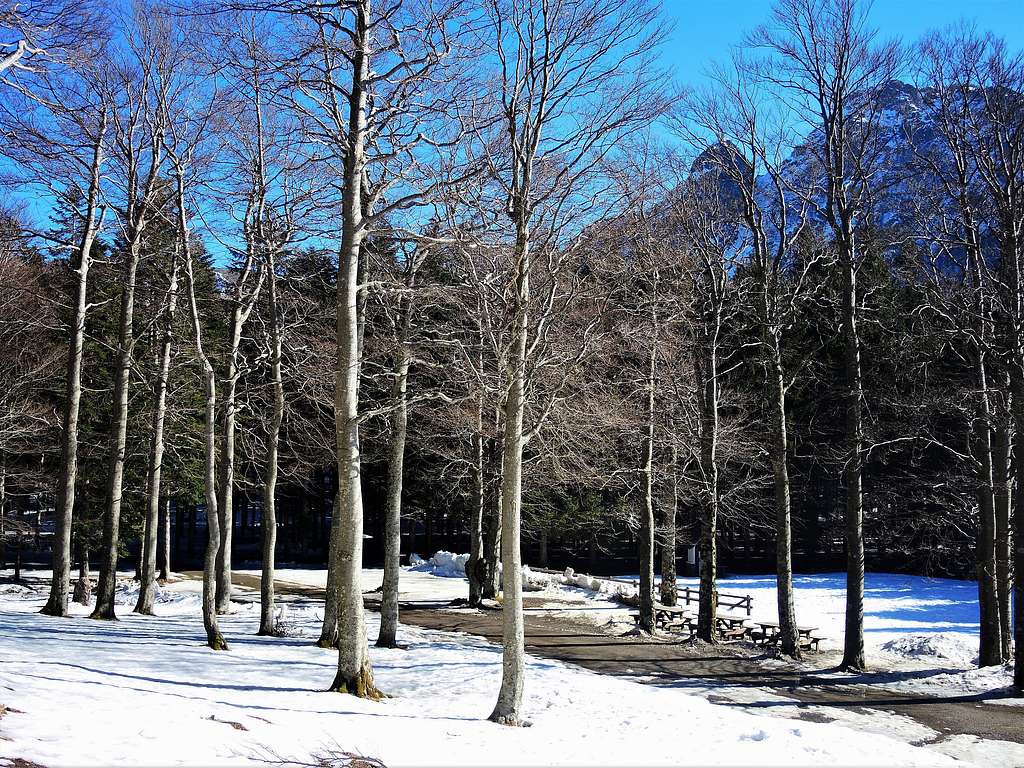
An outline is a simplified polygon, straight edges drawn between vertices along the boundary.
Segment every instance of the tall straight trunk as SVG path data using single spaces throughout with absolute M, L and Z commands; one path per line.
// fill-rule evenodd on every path
M 799 641 L 795 615 L 792 550 L 791 501 L 787 446 L 788 438 L 786 415 L 786 394 L 781 347 L 777 335 L 769 329 L 766 338 L 768 382 L 771 401 L 771 434 L 769 450 L 772 467 L 776 518 L 776 552 L 777 602 L 782 652 L 795 658 L 800 658 Z
M 66 373 L 66 388 L 61 441 L 61 454 L 56 509 L 56 525 L 54 538 L 51 588 L 47 602 L 41 612 L 53 616 L 67 616 L 70 580 L 72 519 L 75 504 L 78 463 L 78 427 L 82 389 L 81 378 L 85 329 L 88 304 L 88 275 L 92 261 L 91 254 L 100 224 L 98 217 L 101 170 L 103 161 L 102 142 L 107 123 L 104 113 L 94 142 L 84 224 L 77 251 L 77 277 Z
M 703 486 L 701 490 L 701 508 L 702 516 L 699 546 L 700 556 L 700 576 L 698 606 L 698 623 L 697 636 L 706 642 L 714 642 L 716 638 L 716 620 L 718 604 L 717 583 L 717 527 L 719 508 L 717 449 L 719 425 L 719 400 L 717 366 L 718 337 L 721 321 L 720 314 L 714 310 L 713 316 L 703 321 L 706 325 L 701 334 L 702 338 L 698 353 L 701 357 L 700 394 L 701 414 L 700 452 L 703 475 Z
M 995 552 L 996 575 L 1000 628 L 1000 658 L 1003 663 L 1012 657 L 1011 584 L 1012 580 L 1011 569 L 1012 556 L 1011 547 L 1011 498 L 1012 446 L 1010 425 L 1005 414 L 1000 413 L 993 435 L 993 468 L 995 484 L 994 498 L 996 531 Z
M 220 536 L 217 563 L 216 609 L 219 614 L 229 613 L 232 590 L 232 559 L 234 519 L 233 500 L 234 473 L 238 367 L 237 363 L 243 323 L 240 297 L 236 296 L 229 326 L 229 336 L 228 365 L 225 378 L 225 392 L 223 398 L 221 451 L 219 461 L 219 494 L 218 503 Z
M 520 532 L 521 520 L 523 429 L 525 405 L 525 387 L 530 265 L 530 241 L 524 222 L 519 221 L 515 251 L 516 261 L 516 291 L 513 335 L 508 364 L 509 383 L 505 407 L 501 486 L 501 525 L 503 649 L 502 678 L 497 702 L 489 719 L 500 724 L 519 725 L 525 674 L 525 651 Z
M 207 538 L 203 562 L 203 578 L 202 611 L 208 646 L 214 650 L 228 650 L 228 645 L 219 628 L 216 610 L 216 575 L 217 553 L 220 542 L 219 521 L 217 511 L 216 472 L 216 375 L 212 364 L 204 349 L 202 338 L 202 327 L 195 290 L 195 281 L 186 215 L 183 169 L 176 158 L 175 169 L 177 196 L 177 207 L 180 247 L 187 274 L 192 325 L 196 354 L 201 366 L 204 400 L 204 466 L 204 490 L 207 524 Z
M 160 513 L 162 464 L 164 451 L 164 427 L 166 411 L 167 391 L 173 341 L 173 325 L 177 302 L 178 271 L 177 252 L 175 252 L 171 266 L 167 303 L 164 313 L 164 326 L 160 349 L 160 359 L 155 391 L 155 404 L 152 418 L 150 452 L 147 479 L 147 506 L 144 524 L 140 587 L 135 612 L 147 615 L 153 614 L 157 567 L 157 551 Z
M 407 346 L 412 327 L 414 303 L 412 293 L 423 254 L 417 250 L 408 269 L 405 288 L 410 292 L 399 304 L 400 316 L 396 324 L 397 338 L 396 362 L 393 374 L 392 399 L 395 409 L 391 415 L 391 431 L 385 513 L 384 570 L 382 590 L 381 620 L 377 642 L 378 647 L 395 648 L 399 614 L 398 597 L 400 571 L 402 496 L 408 414 L 407 403 L 407 386 L 411 357 Z
M 466 568 L 469 585 L 469 606 L 478 606 L 482 598 L 484 576 L 483 543 L 483 525 L 486 502 L 483 421 L 483 397 L 482 393 L 477 397 L 476 432 L 473 439 L 474 455 L 474 477 L 475 501 L 470 523 L 470 555 Z
M 663 531 L 662 536 L 660 598 L 662 604 L 668 606 L 675 606 L 678 602 L 678 593 L 676 559 L 676 531 L 678 508 L 678 476 L 677 472 L 678 450 L 674 445 L 672 451 L 672 503 L 666 506 L 663 517 Z
M 845 430 L 846 454 L 843 475 L 846 491 L 846 535 L 847 569 L 844 651 L 841 667 L 846 670 L 862 670 L 865 665 L 864 638 L 864 586 L 865 564 L 863 529 L 862 406 L 861 349 L 858 326 L 855 250 L 852 230 L 847 226 L 841 243 L 842 299 L 845 386 Z
M 646 396 L 645 410 L 646 419 L 641 473 L 643 480 L 644 504 L 641 512 L 640 529 L 639 630 L 648 633 L 655 632 L 654 591 L 655 518 L 653 492 L 653 462 L 655 427 L 655 386 L 657 355 L 657 320 L 652 300 L 652 327 L 653 335 L 649 352 L 644 391 Z
M 282 331 L 277 292 L 276 267 L 272 250 L 267 253 L 267 279 L 271 342 L 271 372 L 273 395 L 273 408 L 271 421 L 267 433 L 263 495 L 261 595 L 261 617 L 259 635 L 273 635 L 277 633 L 274 616 L 275 608 L 275 592 L 274 587 L 277 528 L 276 501 L 280 432 L 284 416 L 285 404 L 282 369 Z
M 363 519 L 358 412 L 359 379 L 361 358 L 359 296 L 360 257 L 367 226 L 363 216 L 362 186 L 365 163 L 367 79 L 370 75 L 370 24 L 371 2 L 360 0 L 354 11 L 356 17 L 351 57 L 352 83 L 348 98 L 347 153 L 345 160 L 345 194 L 343 198 L 343 227 L 337 286 L 337 375 L 335 391 L 335 409 L 340 519 L 333 554 L 337 571 L 338 667 L 330 690 L 378 699 L 382 694 L 375 686 L 368 652 L 361 585 Z
M 122 277 L 122 288 L 116 365 L 113 395 L 113 409 L 110 432 L 110 448 L 105 509 L 96 604 L 90 618 L 111 620 L 116 618 L 114 601 L 119 543 L 119 531 L 127 437 L 129 383 L 134 347 L 134 308 L 137 270 L 141 255 L 141 232 L 135 231 L 130 240 Z
M 1013 604 L 1013 627 L 1014 661 L 1013 683 L 1019 695 L 1024 695 L 1024 463 L 1021 459 L 1021 440 L 1024 440 L 1024 353 L 1024 339 L 1017 339 L 1018 359 L 1014 361 L 1011 372 L 1012 381 L 1011 408 L 1017 442 L 1018 455 L 1014 461 L 1015 479 L 1013 498 Z M 1018 274 L 1018 288 L 1021 281 Z
M 469 606 L 478 606 L 483 596 L 483 586 L 486 574 L 486 564 L 484 560 L 484 522 L 487 496 L 486 487 L 485 445 L 484 426 L 484 393 L 482 385 L 476 399 L 476 427 L 473 441 L 475 502 L 470 524 L 470 555 L 466 568 L 469 585 Z M 477 370 L 482 378 L 484 367 L 484 337 L 482 325 L 478 325 L 477 344 Z
M 503 437 L 500 443 L 496 436 L 487 439 L 487 456 L 485 480 L 487 495 L 483 516 L 483 566 L 482 597 L 486 599 L 494 599 L 498 596 L 501 576 L 499 566 L 501 557 L 503 518 L 503 489 L 500 445 L 503 445 Z M 494 422 L 496 434 L 501 434 L 501 420 L 496 413 Z
M 385 552 L 380 626 L 376 646 L 390 648 L 396 647 L 396 637 L 399 615 L 398 594 L 400 573 L 401 519 L 404 460 L 407 431 L 407 410 L 406 393 L 409 365 L 409 356 L 403 341 L 400 345 L 399 358 L 396 365 L 392 396 L 396 407 L 391 416 L 391 429 L 385 511 Z
M 164 497 L 161 524 L 162 534 L 161 532 L 162 549 L 159 550 L 159 580 L 165 582 L 169 579 L 171 570 L 171 499 L 169 495 Z
M 1000 627 L 995 555 L 996 514 L 995 510 L 992 431 L 992 416 L 988 388 L 987 368 L 984 353 L 977 350 L 975 357 L 975 373 L 979 399 L 974 431 L 977 436 L 972 445 L 976 466 L 976 497 L 978 505 L 979 523 L 975 556 L 979 603 L 979 666 L 991 666 L 1000 663 L 1001 655 Z

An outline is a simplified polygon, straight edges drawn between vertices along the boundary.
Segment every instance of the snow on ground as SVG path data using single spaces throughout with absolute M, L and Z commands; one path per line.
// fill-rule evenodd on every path
M 378 684 L 393 697 L 377 704 L 323 691 L 333 676 L 336 655 L 312 645 L 321 615 L 315 605 L 295 603 L 288 610 L 294 638 L 257 638 L 258 604 L 242 604 L 221 622 L 233 650 L 219 653 L 205 648 L 198 603 L 199 582 L 185 580 L 160 590 L 156 618 L 130 614 L 134 586 L 119 587 L 119 622 L 97 622 L 81 617 L 87 610 L 77 605 L 72 619 L 54 619 L 37 614 L 46 596 L 44 583 L 31 590 L 4 585 L 0 590 L 0 702 L 10 708 L 0 721 L 0 757 L 18 757 L 46 765 L 218 765 L 274 762 L 275 756 L 307 763 L 331 747 L 381 758 L 388 765 L 552 765 L 693 764 L 772 765 L 776 764 L 953 765 L 953 761 L 938 752 L 832 724 L 793 721 L 716 706 L 683 690 L 657 688 L 596 674 L 552 661 L 529 657 L 525 709 L 534 724 L 530 729 L 510 729 L 486 722 L 501 677 L 500 648 L 479 638 L 405 627 L 406 650 L 370 650 Z M 377 617 L 367 613 L 369 636 L 376 634 Z

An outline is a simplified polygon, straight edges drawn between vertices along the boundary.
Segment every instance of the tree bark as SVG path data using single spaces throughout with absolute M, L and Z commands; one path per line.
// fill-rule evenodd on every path
M 769 328 L 766 343 L 768 354 L 767 367 L 769 383 L 771 416 L 771 439 L 769 451 L 772 466 L 776 519 L 776 532 L 777 602 L 782 652 L 798 660 L 801 656 L 795 615 L 792 550 L 791 501 L 787 446 L 788 434 L 786 415 L 786 394 L 781 347 L 777 334 Z
M 180 246 L 187 273 L 192 324 L 197 357 L 201 366 L 204 398 L 204 485 L 207 525 L 207 540 L 204 552 L 202 610 L 208 646 L 214 650 L 228 650 L 228 645 L 219 628 L 216 610 L 216 575 L 217 553 L 220 542 L 219 522 L 217 511 L 216 476 L 216 373 L 203 347 L 202 328 L 195 289 L 195 282 L 186 215 L 183 169 L 179 158 L 175 158 L 175 171 L 177 194 L 177 206 Z
M 392 648 L 396 646 L 396 636 L 399 616 L 398 593 L 400 572 L 401 522 L 401 504 L 407 425 L 406 389 L 409 366 L 409 358 L 403 342 L 399 355 L 392 395 L 397 406 L 391 416 L 391 437 L 386 496 L 385 549 L 380 628 L 376 643 L 378 647 Z
M 409 268 L 405 288 L 411 293 L 399 303 L 400 317 L 397 324 L 397 345 L 392 394 L 394 410 L 391 416 L 391 440 L 389 454 L 385 515 L 385 544 L 380 627 L 376 646 L 388 648 L 395 648 L 399 614 L 398 596 L 400 572 L 402 495 L 408 415 L 407 398 L 407 385 L 411 359 L 407 345 L 412 326 L 414 301 L 411 292 L 415 287 L 416 274 L 421 256 L 417 251 Z
M 485 565 L 483 555 L 483 525 L 486 502 L 483 421 L 483 397 L 482 393 L 477 397 L 476 430 L 474 437 L 474 476 L 475 502 L 470 525 L 470 555 L 466 568 L 469 585 L 469 605 L 475 607 L 479 605 L 482 598 Z
M 655 388 L 657 357 L 657 319 L 652 298 L 652 337 L 645 380 L 646 417 L 641 474 L 643 479 L 644 498 L 640 529 L 639 630 L 651 634 L 655 632 L 654 589 L 655 518 L 653 492 L 653 463 L 655 428 Z
M 672 452 L 672 503 L 665 508 L 663 519 L 662 545 L 660 575 L 660 599 L 662 604 L 668 606 L 675 606 L 678 602 L 678 593 L 676 559 L 676 524 L 678 509 L 678 477 L 677 473 L 678 449 L 673 445 Z
M 161 480 L 164 449 L 164 427 L 166 411 L 167 390 L 173 342 L 174 318 L 177 304 L 178 270 L 177 252 L 175 251 L 171 265 L 167 304 L 164 311 L 164 327 L 161 341 L 159 369 L 155 389 L 155 403 L 152 419 L 150 453 L 147 480 L 147 505 L 143 536 L 140 588 L 135 612 L 147 615 L 153 615 L 154 606 L 161 493 Z
M 276 494 L 280 432 L 284 416 L 285 402 L 282 369 L 282 331 L 277 292 L 276 268 L 272 249 L 267 250 L 267 272 L 271 343 L 271 372 L 273 395 L 273 408 L 271 421 L 267 433 L 263 495 L 261 595 L 261 617 L 259 635 L 276 635 L 279 631 L 275 624 L 275 592 L 274 588 L 277 527 L 276 504 Z
M 522 465 L 527 336 L 528 332 L 528 304 L 530 296 L 530 242 L 525 220 L 518 221 L 515 253 L 516 261 L 516 290 L 513 323 L 513 337 L 508 364 L 509 384 L 505 408 L 501 487 L 501 524 L 503 647 L 502 679 L 497 702 L 489 720 L 506 725 L 520 725 L 525 671 L 525 652 L 520 535 L 521 518 Z
M 996 575 L 1000 628 L 1000 662 L 1008 662 L 1012 658 L 1013 639 L 1011 609 L 1012 575 L 1011 525 L 1012 445 L 1010 425 L 1005 414 L 1001 413 L 994 433 L 993 448 L 995 488 L 994 498 L 996 531 Z
M 87 289 L 92 247 L 97 235 L 100 223 L 98 218 L 101 172 L 103 161 L 102 141 L 106 131 L 107 119 L 104 112 L 94 143 L 84 225 L 79 243 L 76 290 L 66 373 L 66 391 L 57 500 L 51 587 L 48 600 L 41 612 L 53 616 L 67 616 L 70 584 L 71 537 L 78 465 L 78 426 L 82 391 L 81 378 L 85 329 L 88 304 Z
M 165 582 L 169 579 L 171 571 L 171 499 L 169 495 L 164 498 L 163 505 L 162 526 L 162 548 L 159 559 L 160 565 L 159 580 Z
M 846 532 L 847 572 L 844 653 L 840 668 L 851 671 L 863 670 L 865 666 L 864 637 L 864 580 L 865 568 L 863 527 L 862 408 L 861 349 L 858 326 L 855 251 L 852 229 L 847 222 L 841 242 L 842 300 L 844 355 L 844 367 L 846 383 L 845 424 L 846 455 L 843 476 L 846 488 Z
M 79 568 L 78 579 L 74 588 L 73 601 L 86 607 L 91 603 L 92 591 L 92 583 L 89 568 L 88 551 L 83 537 L 79 537 L 77 545 L 78 553 Z
M 370 76 L 370 24 L 371 2 L 361 0 L 354 9 L 355 23 L 351 59 L 353 83 L 348 96 L 347 154 L 345 160 L 345 194 L 342 201 L 343 227 L 337 286 L 337 378 L 335 390 L 335 408 L 340 520 L 334 555 L 338 573 L 338 668 L 330 690 L 371 698 L 379 698 L 383 695 L 375 686 L 368 652 L 361 585 L 363 517 L 359 436 L 359 378 L 361 357 L 359 295 L 359 273 L 361 246 L 366 235 L 362 196 L 363 173 L 365 164 L 367 80 Z
M 698 381 L 700 385 L 700 448 L 703 482 L 700 490 L 702 519 L 699 544 L 700 556 L 700 572 L 697 637 L 712 644 L 717 639 L 716 620 L 718 604 L 717 582 L 717 529 L 719 502 L 717 452 L 719 421 L 719 389 L 717 369 L 718 337 L 722 318 L 717 307 L 711 307 L 710 316 L 701 319 L 699 350 Z

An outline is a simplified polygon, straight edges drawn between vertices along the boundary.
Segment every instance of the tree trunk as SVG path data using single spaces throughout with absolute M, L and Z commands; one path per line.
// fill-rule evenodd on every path
M 349 95 L 347 154 L 345 160 L 345 194 L 342 201 L 343 227 L 337 286 L 337 378 L 335 390 L 335 408 L 340 520 L 334 555 L 337 570 L 338 614 L 338 668 L 330 690 L 371 698 L 383 696 L 375 686 L 368 652 L 361 585 L 363 518 L 359 437 L 359 378 L 361 357 L 359 297 L 359 273 L 361 246 L 366 234 L 366 223 L 363 217 L 362 185 L 365 162 L 367 80 L 370 76 L 370 0 L 361 0 L 354 10 L 356 20 L 352 51 L 352 85 Z
M 497 702 L 489 720 L 505 725 L 520 725 L 525 671 L 525 653 L 520 535 L 521 513 L 523 430 L 525 403 L 525 387 L 530 265 L 530 244 L 525 222 L 519 221 L 516 248 L 516 294 L 513 336 L 509 361 L 509 385 L 505 407 L 501 486 L 501 525 L 503 648 L 502 679 Z
M 385 542 L 384 568 L 380 626 L 376 646 L 390 648 L 396 647 L 396 636 L 399 616 L 398 593 L 400 572 L 401 518 L 404 459 L 407 430 L 406 390 L 409 367 L 409 357 L 403 340 L 400 344 L 399 361 L 396 367 L 392 397 L 396 404 L 395 409 L 391 416 L 391 438 L 386 497 Z
M 1013 683 L 1019 695 L 1024 695 L 1024 462 L 1019 454 L 1021 450 L 1020 442 L 1024 437 L 1024 348 L 1024 339 L 1017 338 L 1017 357 L 1011 369 L 1012 384 L 1011 407 L 1017 444 L 1018 455 L 1014 463 L 1015 473 L 1015 481 L 1013 497 L 1013 609 L 1014 666 Z M 1018 289 L 1020 286 L 1020 276 L 1018 275 Z
M 719 505 L 717 450 L 719 422 L 717 364 L 718 335 L 721 323 L 720 313 L 712 308 L 712 317 L 703 319 L 699 354 L 702 358 L 699 368 L 701 433 L 700 438 L 701 461 L 704 480 L 700 491 L 702 516 L 700 538 L 700 574 L 697 637 L 712 644 L 716 639 L 716 622 L 718 603 L 717 582 L 717 528 Z
M 176 158 L 175 171 L 180 246 L 187 273 L 192 324 L 196 353 L 202 368 L 204 399 L 204 484 L 207 524 L 207 540 L 204 554 L 202 607 L 203 621 L 209 647 L 214 650 L 228 650 L 228 645 L 219 628 L 216 610 L 216 575 L 217 553 L 220 542 L 216 487 L 216 373 L 204 349 L 202 339 L 202 328 L 195 289 L 195 282 L 186 215 L 183 169 Z
M 500 587 L 499 565 L 501 556 L 503 496 L 501 470 L 499 463 L 498 437 L 490 437 L 488 441 L 488 456 L 486 478 L 487 499 L 483 514 L 483 564 L 482 597 L 486 599 L 495 599 L 498 595 Z M 500 432 L 499 419 L 495 418 L 496 432 Z
M 1011 521 L 1011 484 L 1012 460 L 1010 425 L 1005 414 L 1001 413 L 994 433 L 993 450 L 995 489 L 994 496 L 996 533 L 996 548 L 995 559 L 1000 628 L 1000 658 L 1003 663 L 1011 659 L 1013 646 L 1012 635 L 1011 600 L 1012 583 L 1011 564 L 1012 560 L 1010 527 Z
M 234 529 L 233 496 L 235 449 L 237 383 L 239 374 L 237 362 L 243 324 L 240 297 L 236 295 L 231 315 L 229 335 L 228 365 L 225 378 L 226 390 L 223 399 L 222 434 L 221 451 L 219 461 L 219 496 L 218 500 L 220 540 L 217 558 L 216 610 L 218 614 L 226 614 L 231 610 L 233 529 Z
M 332 508 L 332 520 L 329 533 L 328 550 L 328 569 L 325 592 L 324 618 L 322 623 L 321 634 L 316 644 L 319 648 L 338 648 L 338 561 L 336 555 L 336 547 L 341 535 L 340 526 L 340 508 L 341 500 L 340 491 L 336 491 Z
M 663 529 L 662 536 L 660 598 L 662 604 L 668 606 L 675 606 L 678 602 L 678 593 L 676 559 L 676 524 L 678 508 L 678 477 L 677 472 L 678 450 L 674 445 L 672 451 L 672 484 L 673 494 L 672 503 L 666 506 L 663 517 Z
M 775 331 L 769 330 L 765 341 L 769 360 L 766 359 L 769 382 L 771 417 L 771 440 L 769 450 L 773 474 L 776 526 L 777 601 L 782 653 L 797 659 L 801 657 L 795 614 L 792 553 L 791 502 L 787 449 L 788 435 L 786 416 L 786 394 L 781 347 Z
M 100 173 L 103 160 L 102 140 L 106 127 L 106 114 L 103 115 L 94 145 L 85 220 L 78 250 L 77 280 L 66 373 L 66 390 L 57 499 L 51 587 L 47 603 L 42 610 L 43 614 L 54 616 L 67 616 L 70 576 L 72 524 L 78 465 L 78 426 L 82 391 L 81 377 L 86 319 L 88 304 L 87 290 L 92 248 L 99 226 L 98 220 Z
M 161 582 L 165 582 L 169 579 L 171 571 L 171 500 L 170 496 L 165 496 L 163 503 L 162 528 L 162 548 L 159 559 L 160 566 L 159 579 Z
M 177 301 L 178 267 L 176 251 L 171 266 L 168 290 L 168 302 L 165 311 L 163 335 L 161 340 L 160 359 L 155 396 L 156 400 L 152 419 L 150 453 L 147 480 L 147 505 L 143 536 L 140 588 L 135 612 L 147 615 L 153 615 L 157 570 L 157 552 L 160 511 L 162 466 L 164 450 L 164 426 L 166 410 L 167 390 L 173 341 L 174 319 Z
M 857 293 L 853 235 L 847 226 L 840 256 L 842 272 L 843 333 L 846 394 L 845 438 L 847 451 L 843 473 L 846 490 L 846 539 L 847 561 L 846 610 L 844 652 L 840 668 L 850 671 L 863 670 L 865 665 L 864 640 L 864 581 L 865 567 L 863 534 L 862 451 L 863 432 L 862 425 L 862 387 L 860 357 L 861 352 L 857 318 Z
M 655 427 L 655 387 L 657 352 L 657 320 L 652 302 L 652 338 L 648 358 L 645 386 L 646 404 L 646 420 L 641 474 L 643 479 L 644 501 L 641 512 L 640 539 L 639 619 L 638 630 L 650 634 L 655 632 L 654 585 L 655 516 L 653 493 L 653 462 Z
M 477 433 L 474 437 L 474 472 L 475 502 L 470 527 L 470 555 L 466 568 L 469 585 L 469 606 L 478 606 L 481 600 L 485 573 L 485 566 L 483 556 L 483 524 L 486 502 L 484 454 L 484 437 L 482 431 L 482 398 L 478 400 L 477 419 Z
M 109 620 L 115 619 L 115 594 L 119 541 L 119 527 L 122 502 L 124 467 L 126 455 L 129 389 L 134 343 L 134 305 L 137 270 L 141 254 L 141 233 L 135 233 L 128 246 L 128 253 L 122 277 L 122 293 L 115 377 L 112 402 L 113 406 L 110 435 L 110 455 L 108 468 L 107 489 L 96 604 L 90 618 Z
M 75 586 L 73 596 L 73 601 L 84 606 L 90 605 L 92 594 L 92 583 L 89 569 L 88 550 L 85 544 L 84 538 L 80 536 L 77 543 L 79 567 L 78 579 Z
M 273 413 L 267 433 L 263 496 L 262 538 L 261 605 L 260 635 L 277 635 L 278 629 L 275 624 L 275 592 L 274 588 L 277 527 L 276 504 L 276 494 L 280 432 L 284 416 L 285 403 L 282 370 L 282 329 L 277 297 L 276 267 L 272 250 L 268 250 L 267 261 L 267 272 L 271 343 L 271 367 L 273 396 Z

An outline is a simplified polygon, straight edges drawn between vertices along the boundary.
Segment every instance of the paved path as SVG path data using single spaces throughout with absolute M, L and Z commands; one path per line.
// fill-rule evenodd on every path
M 572 663 L 603 674 L 632 678 L 655 686 L 706 689 L 710 685 L 724 689 L 721 694 L 704 694 L 714 703 L 746 709 L 792 707 L 797 700 L 801 717 L 810 720 L 830 720 L 819 708 L 879 710 L 909 717 L 939 733 L 933 741 L 960 734 L 1024 744 L 1024 712 L 1023 708 L 986 703 L 976 696 L 929 697 L 891 692 L 867 685 L 887 682 L 885 674 L 833 677 L 823 675 L 832 669 L 805 670 L 791 665 L 765 665 L 764 657 L 745 644 L 693 645 L 673 641 L 644 639 L 633 636 L 617 636 L 567 619 L 527 612 L 525 619 L 526 648 L 531 654 Z M 401 622 L 432 629 L 473 634 L 501 643 L 501 611 L 445 610 L 447 603 L 401 602 Z M 324 589 L 275 580 L 278 594 L 323 601 Z M 763 689 L 792 700 L 783 702 L 774 697 L 743 696 L 741 702 L 727 696 L 729 690 L 738 688 Z M 260 577 L 235 574 L 234 583 L 259 590 Z M 377 606 L 368 594 L 368 608 Z M 921 676 L 937 673 L 926 669 Z

